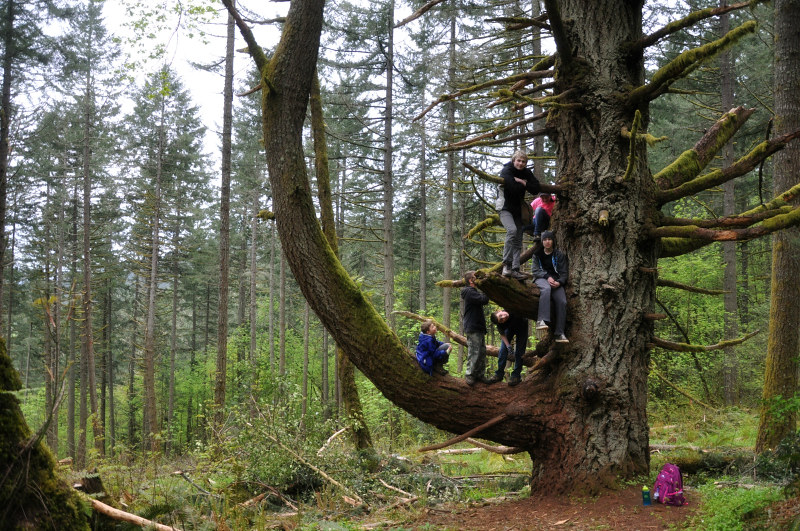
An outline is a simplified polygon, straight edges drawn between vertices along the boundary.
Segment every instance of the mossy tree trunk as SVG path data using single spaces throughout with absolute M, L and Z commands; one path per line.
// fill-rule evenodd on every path
M 796 411 L 781 406 L 798 391 L 798 359 L 800 335 L 800 229 L 795 227 L 773 235 L 771 294 L 769 321 L 769 333 L 762 406 L 755 450 L 759 452 L 775 447 L 781 440 L 795 431 L 797 422 Z M 775 59 L 774 74 L 775 126 L 778 134 L 800 129 L 800 0 L 776 0 L 774 4 L 775 20 Z M 800 159 L 800 145 L 794 143 L 775 156 L 773 186 L 776 195 L 800 183 L 800 169 L 797 164 Z

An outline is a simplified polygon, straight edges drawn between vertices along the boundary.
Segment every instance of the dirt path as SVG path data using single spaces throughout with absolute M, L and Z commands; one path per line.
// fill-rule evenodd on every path
M 412 522 L 406 522 L 403 526 L 424 527 L 439 529 L 494 531 L 560 529 L 580 530 L 611 529 L 661 530 L 681 523 L 695 511 L 696 505 L 690 501 L 690 505 L 682 507 L 672 507 L 660 505 L 643 506 L 640 487 L 631 487 L 624 490 L 607 493 L 595 498 L 570 498 L 551 496 L 533 496 L 527 499 L 465 507 L 452 507 L 442 506 L 427 509 Z

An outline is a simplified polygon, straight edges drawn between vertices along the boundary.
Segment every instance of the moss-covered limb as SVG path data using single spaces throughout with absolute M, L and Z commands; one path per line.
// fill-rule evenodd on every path
M 664 190 L 675 188 L 686 182 L 695 178 L 714 158 L 717 152 L 723 148 L 752 114 L 754 109 L 748 110 L 741 106 L 724 113 L 693 147 L 682 154 L 666 167 L 654 175 L 654 179 L 659 189 Z
M 740 39 L 749 34 L 755 32 L 757 25 L 755 21 L 749 21 L 734 29 L 720 39 L 690 50 L 685 51 L 668 64 L 661 68 L 654 74 L 650 83 L 632 90 L 628 96 L 628 104 L 632 107 L 638 107 L 641 103 L 655 99 L 666 91 L 672 83 L 686 76 L 705 61 L 728 49 Z
M 84 508 L 75 491 L 56 475 L 56 462 L 47 447 L 39 440 L 31 444 L 35 439 L 26 423 L 18 400 L 12 392 L 21 388 L 21 381 L 7 353 L 4 339 L 0 337 L 0 529 L 34 529 L 89 530 L 89 525 Z
M 692 12 L 682 19 L 675 21 L 669 23 L 660 29 L 631 44 L 630 53 L 637 53 L 644 49 L 656 43 L 663 38 L 674 33 L 691 26 L 700 21 L 711 17 L 721 15 L 734 10 L 741 9 L 748 6 L 751 2 L 747 1 L 722 7 L 708 8 Z M 756 3 L 762 3 L 767 0 L 761 0 Z
M 430 0 L 416 11 L 401 21 L 396 23 L 393 28 L 398 28 L 411 22 L 417 19 L 429 10 L 439 4 L 445 0 Z
M 546 57 L 533 66 L 528 72 L 534 72 L 547 71 L 555 65 L 555 56 L 551 55 Z M 511 91 L 516 93 L 532 82 L 534 79 L 527 78 L 517 81 L 510 89 Z
M 250 28 L 242 18 L 235 7 L 232 0 L 222 0 L 222 2 L 235 22 L 247 45 L 248 52 L 252 57 L 259 72 L 263 73 L 269 61 L 263 50 L 256 40 Z M 261 81 L 269 83 L 268 78 Z
M 716 344 L 710 345 L 699 345 L 675 342 L 660 338 L 654 337 L 652 342 L 656 347 L 679 352 L 705 352 L 724 349 L 725 348 L 738 345 L 760 333 L 759 329 L 742 337 L 734 339 L 721 341 Z
M 659 244 L 660 249 L 659 254 L 659 258 L 674 257 L 684 255 L 706 246 L 714 242 L 705 240 L 686 238 L 668 237 L 670 238 L 661 238 Z
M 474 226 L 468 233 L 466 237 L 469 238 L 473 238 L 477 234 L 490 227 L 494 226 L 501 225 L 499 215 L 497 214 L 493 214 L 488 217 Z
M 463 250 L 464 255 L 469 261 L 473 263 L 481 266 L 485 266 L 494 267 L 498 265 L 498 263 L 485 260 L 478 259 L 477 257 L 473 256 L 465 250 Z
M 564 24 L 561 18 L 560 12 L 557 0 L 544 0 L 544 4 L 550 24 L 557 51 L 563 66 L 568 67 L 573 61 L 571 44 L 566 32 Z
M 747 173 L 756 168 L 759 163 L 784 147 L 791 141 L 800 137 L 800 130 L 762 142 L 732 165 L 725 168 L 712 171 L 704 175 L 697 177 L 674 188 L 658 192 L 656 199 L 661 204 L 676 200 L 722 184 Z
M 554 76 L 552 71 L 530 71 L 513 75 L 465 87 L 449 94 L 442 95 L 419 114 L 411 120 L 416 121 L 422 118 L 435 107 L 443 103 L 471 93 L 477 92 L 490 87 L 513 84 L 521 80 L 531 80 L 540 79 Z
M 629 179 L 635 166 L 637 158 L 636 155 L 636 148 L 638 131 L 641 124 L 642 117 L 641 112 L 637 109 L 635 112 L 631 128 L 629 146 L 629 153 L 627 159 L 627 164 L 626 169 L 623 175 L 617 177 L 617 182 L 623 182 Z
M 743 241 L 765 236 L 772 233 L 791 227 L 800 225 L 800 205 L 784 213 L 772 216 L 762 221 L 760 225 L 748 228 L 719 230 L 707 229 L 691 225 L 660 227 L 650 231 L 650 236 L 660 238 L 664 241 L 675 238 L 680 239 L 698 240 L 707 242 L 720 241 Z
M 718 410 L 712 406 L 707 404 L 700 400 L 694 397 L 686 391 L 682 389 L 667 379 L 658 371 L 653 369 L 650 374 L 655 374 L 660 380 L 678 392 L 692 401 L 706 408 L 716 412 Z
M 657 143 L 668 140 L 668 136 L 656 137 L 648 133 L 638 133 L 636 136 L 637 141 L 643 141 L 647 143 L 651 147 L 655 146 Z M 623 126 L 621 130 L 621 136 L 626 139 L 629 139 L 633 136 L 626 126 Z
M 464 167 L 479 177 L 484 180 L 496 184 L 503 184 L 503 179 L 498 176 L 489 173 L 479 169 L 472 165 L 464 161 L 463 165 Z
M 460 147 L 456 147 L 449 145 L 443 147 L 437 150 L 437 152 L 442 153 L 464 149 L 465 147 L 488 146 L 492 146 L 500 144 L 507 144 L 519 140 L 534 138 L 540 136 L 546 136 L 551 133 L 551 129 L 547 128 L 544 128 L 533 131 L 529 131 L 518 134 L 490 140 L 475 140 L 465 144 Z
M 258 219 L 266 221 L 273 220 L 275 219 L 275 215 L 272 211 L 266 210 L 260 210 L 257 215 Z
M 800 183 L 799 183 L 786 191 L 780 194 L 775 198 L 767 203 L 758 206 L 739 215 L 741 216 L 750 216 L 765 211 L 777 209 L 781 209 L 794 199 L 800 196 Z
M 764 220 L 775 216 L 788 213 L 792 210 L 791 206 L 786 205 L 781 207 L 770 210 L 761 210 L 757 212 L 749 214 L 741 214 L 733 216 L 711 219 L 699 219 L 664 217 L 657 224 L 665 226 L 684 226 L 691 225 L 704 228 L 735 228 L 751 226 Z
M 548 112 L 543 112 L 533 116 L 517 121 L 511 124 L 488 131 L 468 139 L 463 140 L 458 142 L 452 143 L 447 146 L 447 150 L 461 149 L 470 145 L 475 142 L 489 138 L 494 138 L 498 135 L 514 129 L 543 119 L 547 117 Z
M 722 290 L 712 290 L 689 285 L 666 279 L 658 278 L 657 281 L 657 286 L 662 287 L 667 287 L 684 290 L 690 292 L 708 295 L 720 295 L 726 293 Z

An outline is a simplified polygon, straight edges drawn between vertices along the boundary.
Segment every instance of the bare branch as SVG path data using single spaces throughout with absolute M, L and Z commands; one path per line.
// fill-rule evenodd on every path
M 247 45 L 249 53 L 253 59 L 259 71 L 264 77 L 264 70 L 269 62 L 263 50 L 256 40 L 250 28 L 242 18 L 237 10 L 234 6 L 232 0 L 221 0 L 234 20 L 239 30 Z
M 651 101 L 666 92 L 672 83 L 686 76 L 697 68 L 705 61 L 710 59 L 729 48 L 742 37 L 755 31 L 757 26 L 756 21 L 749 21 L 732 30 L 720 39 L 690 50 L 685 51 L 654 74 L 650 83 L 632 90 L 629 95 L 628 102 L 631 107 L 636 107 L 643 102 Z
M 720 295 L 726 293 L 721 290 L 711 290 L 689 285 L 666 279 L 659 278 L 657 281 L 657 286 L 665 287 L 669 287 L 695 293 L 710 295 Z
M 419 18 L 426 12 L 437 5 L 443 2 L 445 0 L 431 0 L 424 5 L 410 16 L 395 24 L 394 28 L 397 28 L 409 23 Z
M 457 436 L 445 442 L 421 448 L 417 451 L 421 452 L 425 452 L 440 449 L 458 443 L 484 430 L 509 418 L 508 413 L 501 413 L 501 414 L 474 428 L 463 434 Z
M 716 412 L 718 409 L 705 403 L 694 397 L 684 390 L 665 378 L 660 372 L 656 370 L 652 370 L 651 373 L 656 375 L 660 380 L 678 392 L 692 401 L 706 408 Z
M 668 350 L 680 352 L 706 352 L 716 350 L 720 350 L 732 346 L 738 345 L 760 333 L 759 329 L 742 337 L 729 340 L 725 340 L 713 345 L 698 345 L 683 343 L 673 342 L 665 339 L 654 337 L 652 343 L 656 346 Z
M 544 21 L 547 20 L 547 14 L 545 13 L 535 18 L 521 17 L 498 17 L 486 19 L 486 22 L 496 22 L 504 24 L 507 31 L 514 31 L 524 29 L 531 27 L 537 27 L 548 31 L 552 28 Z
M 695 226 L 705 228 L 731 228 L 748 227 L 767 219 L 777 215 L 789 213 L 793 207 L 786 205 L 779 208 L 768 210 L 762 210 L 756 213 L 746 214 L 710 219 L 699 219 L 683 218 L 663 217 L 659 223 L 660 226 Z
M 488 451 L 494 453 L 502 455 L 511 455 L 524 452 L 525 450 L 521 448 L 517 447 L 511 447 L 503 445 L 499 446 L 495 446 L 487 444 L 472 438 L 467 438 L 466 441 L 473 445 L 477 447 Z
M 488 138 L 496 138 L 498 135 L 518 127 L 529 124 L 547 117 L 548 112 L 543 112 L 533 116 L 517 121 L 513 123 L 481 134 L 470 139 L 466 139 L 458 142 L 449 144 L 447 147 L 448 150 L 455 149 L 461 149 L 462 147 L 466 147 L 478 141 Z

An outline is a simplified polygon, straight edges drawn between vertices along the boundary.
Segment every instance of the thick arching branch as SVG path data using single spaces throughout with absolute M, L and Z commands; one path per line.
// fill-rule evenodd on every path
M 250 28 L 242 18 L 233 4 L 233 0 L 221 0 L 234 20 L 242 36 L 247 44 L 249 53 L 253 59 L 259 72 L 263 75 L 264 69 L 268 63 L 268 59 L 260 46 L 256 40 Z
M 569 67 L 573 60 L 572 49 L 564 24 L 560 14 L 558 3 L 556 0 L 544 0 L 544 4 L 550 24 L 552 33 L 561 62 L 564 67 Z
M 483 424 L 472 429 L 467 432 L 442 443 L 436 444 L 421 448 L 417 451 L 421 452 L 425 452 L 440 449 L 460 442 L 484 430 L 509 418 L 509 415 L 505 413 L 501 413 L 501 414 L 491 419 Z
M 650 231 L 650 236 L 656 238 L 676 238 L 700 240 L 705 242 L 724 241 L 743 241 L 761 237 L 792 226 L 800 225 L 800 207 L 795 207 L 787 212 L 770 217 L 762 221 L 760 225 L 748 228 L 719 230 L 709 229 L 691 225 L 683 226 L 667 226 L 656 228 Z
M 719 228 L 723 229 L 734 228 L 748 227 L 767 219 L 782 214 L 786 214 L 793 210 L 791 206 L 786 205 L 779 208 L 768 210 L 762 210 L 758 212 L 750 214 L 742 214 L 711 219 L 697 219 L 665 217 L 659 222 L 659 226 L 695 226 L 703 228 Z
M 734 339 L 722 341 L 713 345 L 698 345 L 683 343 L 673 342 L 665 339 L 654 337 L 652 341 L 653 345 L 665 349 L 680 352 L 706 352 L 716 350 L 720 350 L 729 347 L 738 345 L 760 333 L 759 329 L 742 337 Z
M 715 123 L 691 149 L 685 151 L 674 161 L 657 173 L 653 177 L 659 189 L 666 190 L 678 187 L 684 183 L 693 179 L 712 161 L 719 150 L 726 144 L 753 113 L 755 109 L 746 109 L 740 106 L 729 111 L 722 115 Z
M 651 101 L 668 91 L 671 84 L 680 79 L 685 77 L 697 68 L 705 61 L 710 59 L 729 48 L 745 35 L 755 32 L 757 25 L 755 21 L 749 21 L 732 30 L 721 38 L 697 48 L 685 51 L 654 74 L 650 83 L 635 89 L 628 95 L 628 102 L 631 107 L 638 107 L 641 103 Z
M 532 27 L 537 27 L 548 31 L 551 29 L 550 25 L 545 22 L 547 19 L 547 14 L 545 13 L 534 18 L 524 17 L 498 17 L 486 19 L 487 22 L 497 22 L 505 25 L 505 31 L 516 31 Z
M 722 184 L 751 171 L 757 167 L 759 163 L 784 147 L 791 141 L 800 137 L 800 130 L 761 143 L 730 166 L 710 172 L 702 176 L 697 177 L 674 188 L 657 193 L 657 201 L 662 204 L 682 198 Z
M 692 12 L 682 19 L 675 21 L 669 23 L 660 29 L 632 44 L 630 52 L 637 53 L 644 49 L 656 43 L 663 38 L 674 33 L 691 26 L 702 20 L 723 14 L 746 7 L 755 2 L 747 1 L 721 7 L 708 8 Z M 762 3 L 766 0 L 759 0 L 754 3 Z

